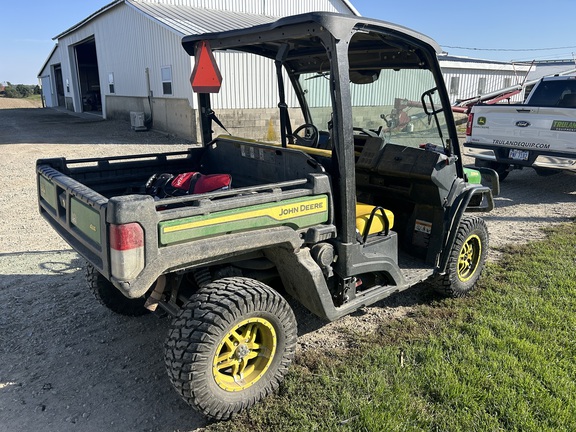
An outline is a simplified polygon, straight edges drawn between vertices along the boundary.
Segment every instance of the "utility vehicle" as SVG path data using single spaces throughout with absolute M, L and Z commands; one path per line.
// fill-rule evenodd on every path
M 439 46 L 426 36 L 392 23 L 328 13 L 309 13 L 250 28 L 184 37 L 183 47 L 197 62 L 191 81 L 198 93 L 203 147 L 164 154 L 73 160 L 63 158 L 38 160 L 37 171 L 40 212 L 54 229 L 88 261 L 87 275 L 90 286 L 102 303 L 120 314 L 139 315 L 159 306 L 174 318 L 165 346 L 165 361 L 170 381 L 187 402 L 214 419 L 225 419 L 257 402 L 279 386 L 295 354 L 298 324 L 287 298 L 292 298 L 318 317 L 330 321 L 425 281 L 456 297 L 470 292 L 482 272 L 488 248 L 488 233 L 484 220 L 472 214 L 493 209 L 492 190 L 479 183 L 477 172 L 463 168 L 450 104 L 436 56 Z M 243 81 L 221 83 L 213 53 L 216 49 L 253 56 L 267 64 L 277 85 L 278 142 L 221 134 L 215 137 L 212 130 L 222 124 L 211 102 L 220 85 L 235 85 Z

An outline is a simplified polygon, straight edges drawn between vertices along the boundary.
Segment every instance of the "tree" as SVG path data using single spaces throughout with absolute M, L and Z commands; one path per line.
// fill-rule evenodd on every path
M 16 86 L 16 90 L 20 95 L 20 97 L 24 98 L 29 96 L 31 95 L 33 91 L 31 87 L 23 84 L 19 84 Z
M 15 88 L 11 86 L 7 86 L 5 89 L 5 97 L 10 98 L 17 98 L 21 97 L 20 95 Z
M 37 86 L 29 85 L 19 84 L 15 86 L 10 83 L 6 83 L 9 84 L 5 88 L 5 97 L 10 98 L 25 98 L 30 96 L 33 94 L 40 94 L 40 89 L 38 85 Z

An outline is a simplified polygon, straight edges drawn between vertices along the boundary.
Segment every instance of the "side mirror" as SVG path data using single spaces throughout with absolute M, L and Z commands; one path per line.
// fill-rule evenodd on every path
M 369 84 L 374 82 L 378 80 L 380 74 L 380 70 L 351 70 L 349 74 L 350 81 L 355 84 Z

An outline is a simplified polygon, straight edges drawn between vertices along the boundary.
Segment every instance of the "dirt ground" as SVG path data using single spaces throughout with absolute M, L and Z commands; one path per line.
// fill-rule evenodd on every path
M 0 272 L 0 432 L 37 431 L 192 431 L 204 427 L 206 420 L 186 405 L 172 388 L 164 371 L 163 344 L 170 320 L 152 315 L 134 319 L 116 315 L 98 304 L 86 287 L 83 275 L 83 261 L 42 220 L 37 211 L 34 169 L 36 158 L 61 156 L 73 158 L 154 152 L 187 148 L 190 143 L 155 132 L 132 132 L 128 123 L 116 121 L 100 121 L 99 117 L 75 116 L 50 109 L 36 109 L 10 105 L 1 106 L 8 100 L 0 98 L 0 144 L 2 151 L 0 184 L 4 185 L 0 197 Z M 498 248 L 509 243 L 520 243 L 542 238 L 541 227 L 568 221 L 576 215 L 576 174 L 562 173 L 548 177 L 539 177 L 530 169 L 511 173 L 502 186 L 501 196 L 496 199 L 497 209 L 486 217 L 493 247 L 489 259 L 498 259 Z M 385 320 L 402 318 L 414 304 L 427 301 L 427 295 L 418 289 L 396 296 L 327 326 L 302 310 L 297 310 L 300 328 L 299 350 L 328 350 L 347 343 L 339 336 L 343 328 L 350 327 L 360 331 L 370 331 Z

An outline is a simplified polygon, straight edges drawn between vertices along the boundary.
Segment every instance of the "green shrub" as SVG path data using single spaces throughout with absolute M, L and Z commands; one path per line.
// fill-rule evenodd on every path
M 5 90 L 5 97 L 10 98 L 20 98 L 21 96 L 17 90 L 13 87 L 6 87 Z
M 33 87 L 28 85 L 20 84 L 19 83 L 16 87 L 16 91 L 22 96 L 19 97 L 26 97 L 30 96 L 33 92 Z
M 5 88 L 5 97 L 10 98 L 25 98 L 30 96 L 33 94 L 40 94 L 41 92 L 40 88 L 37 84 L 36 86 L 30 85 L 19 84 L 15 86 L 9 83 Z

